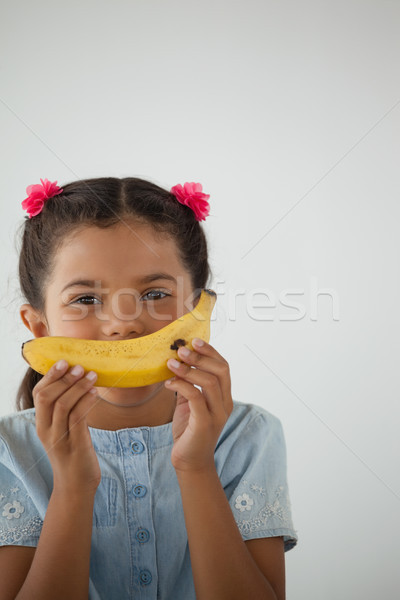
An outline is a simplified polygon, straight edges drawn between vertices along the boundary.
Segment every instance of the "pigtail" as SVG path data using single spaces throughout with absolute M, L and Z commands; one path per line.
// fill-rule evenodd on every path
M 35 407 L 34 406 L 32 392 L 37 383 L 42 379 L 43 375 L 37 372 L 29 366 L 22 380 L 17 392 L 16 399 L 16 406 L 18 411 L 19 411 Z

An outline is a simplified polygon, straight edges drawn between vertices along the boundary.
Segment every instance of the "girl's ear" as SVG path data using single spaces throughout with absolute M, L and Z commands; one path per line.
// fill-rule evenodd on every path
M 33 334 L 35 338 L 49 335 L 47 324 L 43 316 L 35 309 L 29 304 L 23 304 L 20 309 L 20 315 L 22 320 L 24 324 Z

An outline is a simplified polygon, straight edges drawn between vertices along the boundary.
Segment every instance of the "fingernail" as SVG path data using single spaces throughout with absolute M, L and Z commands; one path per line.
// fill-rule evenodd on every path
M 89 371 L 91 372 L 87 373 L 86 378 L 87 379 L 90 381 L 94 381 L 97 377 L 97 374 L 93 371 Z
M 184 347 L 180 347 L 178 350 L 178 353 L 180 356 L 187 357 L 190 355 L 190 350 Z
M 79 365 L 75 365 L 71 370 L 71 374 L 75 376 L 81 375 L 84 371 L 83 367 Z
M 167 363 L 170 367 L 176 368 L 180 367 L 181 363 L 178 361 L 174 359 L 169 359 Z
M 68 365 L 67 361 L 63 359 L 62 359 L 58 361 L 55 366 L 56 370 L 61 370 L 65 369 Z
M 195 346 L 200 347 L 204 345 L 204 341 L 198 338 L 194 338 L 192 341 L 192 342 Z

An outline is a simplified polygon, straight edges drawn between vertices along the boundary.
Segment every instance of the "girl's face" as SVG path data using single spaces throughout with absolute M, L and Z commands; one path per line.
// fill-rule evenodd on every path
M 149 226 L 129 221 L 104 230 L 93 226 L 78 230 L 66 239 L 56 255 L 53 276 L 46 289 L 45 302 L 45 315 L 32 319 L 33 309 L 27 305 L 21 306 L 21 318 L 37 338 L 44 335 L 63 336 L 107 341 L 132 339 L 153 333 L 194 308 L 190 274 L 181 265 L 174 239 L 161 237 Z M 168 396 L 170 403 L 174 393 L 159 383 L 139 388 L 98 388 L 99 394 L 112 403 L 111 409 L 141 406 L 156 388 L 161 388 L 153 399 Z

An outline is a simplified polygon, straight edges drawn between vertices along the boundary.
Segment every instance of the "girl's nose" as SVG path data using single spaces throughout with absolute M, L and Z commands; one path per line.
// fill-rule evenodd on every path
M 104 317 L 103 327 L 102 328 L 105 335 L 111 338 L 111 336 L 125 338 L 133 335 L 137 337 L 145 334 L 145 325 L 143 321 L 144 313 L 143 305 L 140 302 L 132 293 L 132 291 L 119 290 L 119 292 L 114 294 L 111 298 L 111 303 L 109 304 L 107 313 Z

